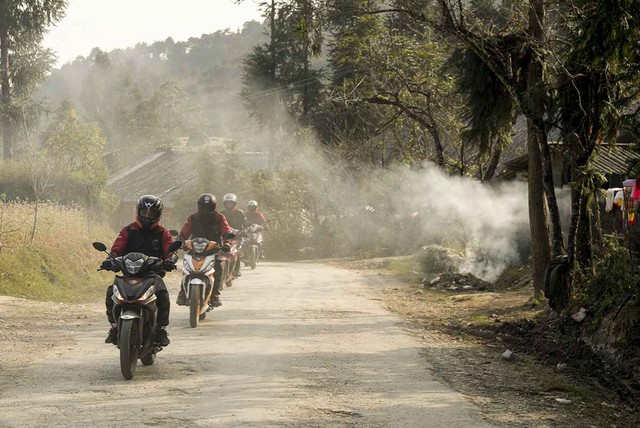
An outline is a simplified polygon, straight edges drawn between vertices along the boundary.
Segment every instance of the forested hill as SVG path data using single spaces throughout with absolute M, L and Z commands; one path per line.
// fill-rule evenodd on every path
M 81 56 L 51 73 L 35 98 L 46 98 L 53 110 L 68 100 L 85 120 L 98 122 L 108 140 L 107 152 L 112 153 L 111 164 L 124 149 L 140 149 L 149 145 L 156 147 L 168 144 L 179 137 L 231 136 L 249 122 L 240 97 L 242 63 L 253 47 L 264 41 L 264 29 L 260 23 L 253 21 L 245 24 L 242 30 L 236 32 L 220 31 L 184 41 L 175 41 L 170 38 L 150 44 L 139 44 L 131 48 L 115 50 L 107 53 L 95 48 L 85 57 Z

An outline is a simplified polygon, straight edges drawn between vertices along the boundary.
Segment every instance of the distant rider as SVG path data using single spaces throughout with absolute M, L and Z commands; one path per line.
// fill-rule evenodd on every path
M 223 202 L 224 210 L 220 212 L 226 217 L 230 227 L 244 233 L 247 224 L 245 216 L 243 211 L 237 208 L 237 196 L 232 193 L 226 193 L 223 198 Z M 241 263 L 236 259 L 234 274 L 235 278 L 241 276 L 240 269 Z
M 246 221 L 247 225 L 256 224 L 262 226 L 265 230 L 269 230 L 268 226 L 267 221 L 263 213 L 258 210 L 258 204 L 256 200 L 252 200 L 248 202 L 248 210 L 246 214 Z
M 231 228 L 227 222 L 225 216 L 216 211 L 217 202 L 215 196 L 209 193 L 204 193 L 198 198 L 197 203 L 198 211 L 188 217 L 180 232 L 181 239 L 184 240 L 197 237 L 205 238 L 209 240 L 217 242 L 222 245 L 222 249 L 227 252 L 231 249 L 229 243 L 223 239 L 224 235 L 231 232 Z M 210 305 L 214 307 L 221 306 L 220 296 L 222 275 L 222 267 L 220 262 L 217 258 L 214 266 L 215 270 L 214 289 L 212 295 Z M 179 305 L 186 305 L 186 297 L 181 287 L 176 303 Z
M 254 200 L 250 200 L 248 203 L 248 209 L 246 215 L 246 221 L 247 225 L 256 224 L 262 226 L 265 231 L 270 229 L 269 228 L 267 221 L 263 213 L 258 210 L 258 203 Z M 260 258 L 263 259 L 265 258 L 264 253 L 264 247 L 261 246 L 261 251 Z
M 137 203 L 137 210 L 136 221 L 123 228 L 117 237 L 111 249 L 111 254 L 115 257 L 123 256 L 131 252 L 139 252 L 149 256 L 164 258 L 169 252 L 169 246 L 174 241 L 168 230 L 163 228 L 159 223 L 163 209 L 163 203 L 158 197 L 151 195 L 141 196 Z M 157 275 L 156 282 L 157 325 L 156 336 L 156 342 L 161 346 L 167 346 L 170 342 L 166 329 L 169 323 L 170 303 L 168 291 L 162 278 Z M 118 335 L 117 326 L 113 313 L 114 302 L 112 298 L 113 294 L 113 284 L 107 288 L 106 299 L 106 312 L 111 328 L 105 342 L 116 344 Z M 164 270 L 172 270 L 176 269 L 174 253 L 165 259 Z M 112 259 L 107 259 L 100 265 L 104 270 L 113 267 Z

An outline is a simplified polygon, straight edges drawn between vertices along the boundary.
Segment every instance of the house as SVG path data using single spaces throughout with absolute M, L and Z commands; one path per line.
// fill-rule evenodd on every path
M 230 141 L 221 139 L 211 138 L 206 144 L 188 144 L 184 141 L 177 143 L 177 149 L 159 151 L 148 156 L 131 166 L 116 172 L 109 177 L 108 184 L 111 191 L 120 197 L 119 206 L 112 216 L 112 225 L 117 231 L 124 225 L 130 223 L 135 217 L 135 205 L 140 196 L 151 194 L 162 198 L 165 208 L 165 227 L 177 227 L 179 219 L 172 218 L 172 213 L 182 191 L 198 176 L 197 163 L 205 150 L 213 149 L 222 153 L 231 153 Z M 239 152 L 239 156 L 246 167 L 253 170 L 267 169 L 267 154 L 263 152 Z
M 614 144 L 601 145 L 597 150 L 598 152 L 592 164 L 594 170 L 606 176 L 608 187 L 621 187 L 623 179 L 627 178 L 632 162 L 640 160 L 640 153 L 634 150 L 635 141 L 631 133 L 622 131 Z M 527 141 L 528 134 L 526 118 L 521 115 L 517 119 L 512 132 L 512 143 L 504 152 L 495 177 L 500 180 L 517 180 L 526 181 L 528 166 Z M 548 139 L 552 161 L 552 167 L 555 187 L 562 188 L 570 182 L 569 172 L 566 168 L 566 162 L 562 161 L 570 156 L 568 148 L 561 140 L 561 133 L 559 129 L 554 127 L 549 132 Z
M 174 199 L 181 189 L 198 176 L 193 162 L 194 156 L 193 152 L 175 151 L 161 151 L 148 156 L 132 166 L 113 174 L 108 180 L 108 184 L 112 192 L 121 198 L 119 206 L 112 216 L 112 224 L 117 229 L 131 222 L 135 216 L 135 205 L 140 196 L 148 194 L 156 195 L 162 199 L 166 210 L 165 216 L 170 213 L 174 205 Z

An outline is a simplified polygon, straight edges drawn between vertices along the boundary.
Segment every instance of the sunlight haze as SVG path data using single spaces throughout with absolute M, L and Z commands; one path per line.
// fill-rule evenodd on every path
M 225 29 L 238 30 L 246 21 L 262 19 L 256 2 L 252 0 L 246 0 L 240 4 L 236 4 L 231 0 L 183 0 L 178 3 L 167 0 L 70 0 L 65 18 L 45 36 L 45 45 L 55 50 L 58 57 L 58 66 L 70 61 L 79 56 L 86 56 L 95 46 L 107 51 L 114 49 L 130 47 L 142 42 L 150 43 L 170 37 L 178 41 Z

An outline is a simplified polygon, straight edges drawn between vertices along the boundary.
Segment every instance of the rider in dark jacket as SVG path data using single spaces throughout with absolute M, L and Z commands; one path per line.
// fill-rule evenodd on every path
M 206 193 L 200 196 L 197 201 L 198 211 L 188 217 L 180 232 L 180 236 L 183 241 L 194 237 L 200 237 L 220 243 L 224 251 L 229 251 L 230 245 L 223 237 L 232 231 L 224 216 L 216 211 L 216 199 L 214 195 Z M 215 271 L 214 288 L 210 305 L 216 307 L 221 305 L 220 297 L 222 273 L 222 267 L 220 262 L 217 258 L 215 264 Z M 181 287 L 176 303 L 179 305 L 186 305 L 186 297 Z
M 237 208 L 237 196 L 232 193 L 224 194 L 223 201 L 224 209 L 221 213 L 225 216 L 231 228 L 238 230 L 240 233 L 244 232 L 247 225 L 245 216 L 243 211 Z M 236 260 L 234 272 L 234 276 L 237 277 L 241 276 L 240 270 L 241 264 L 238 259 Z
M 120 231 L 110 251 L 113 257 L 123 256 L 131 252 L 138 252 L 160 258 L 166 257 L 169 252 L 169 247 L 173 240 L 168 230 L 163 228 L 159 223 L 164 205 L 160 199 L 152 195 L 147 195 L 140 198 L 137 203 L 137 212 L 136 221 L 125 227 Z M 159 275 L 156 279 L 157 324 L 156 341 L 160 346 L 167 346 L 170 342 L 165 328 L 169 324 L 170 302 L 167 287 Z M 115 344 L 117 340 L 117 325 L 113 313 L 114 302 L 112 298 L 113 294 L 113 284 L 107 288 L 106 299 L 106 312 L 111 328 L 105 342 Z M 175 269 L 175 255 L 165 258 L 165 269 L 170 270 Z M 103 262 L 102 267 L 108 269 L 112 266 L 112 261 L 108 259 Z

